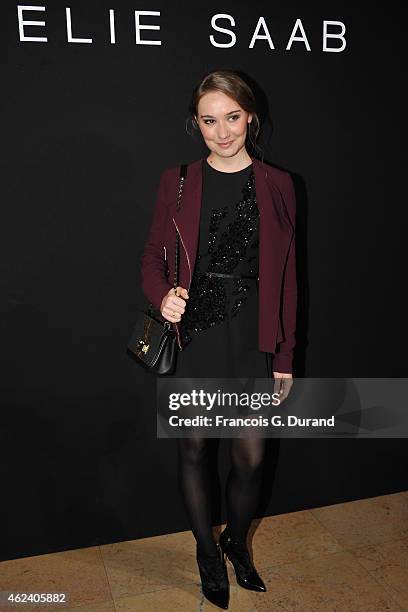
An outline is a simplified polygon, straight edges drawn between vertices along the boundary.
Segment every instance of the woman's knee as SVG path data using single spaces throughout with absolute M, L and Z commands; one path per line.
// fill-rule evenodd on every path
M 256 444 L 246 443 L 241 440 L 234 444 L 234 440 L 233 442 L 231 450 L 231 459 L 233 466 L 241 472 L 250 475 L 256 475 L 261 471 L 263 463 L 264 451 L 264 444 L 262 443 Z
M 201 463 L 204 459 L 206 455 L 206 438 L 193 437 L 191 438 L 179 438 L 179 449 L 180 455 L 182 460 L 189 463 Z
M 256 457 L 252 456 L 241 457 L 232 461 L 235 468 L 239 470 L 243 474 L 245 474 L 250 477 L 255 476 L 261 471 L 262 467 L 262 457 Z

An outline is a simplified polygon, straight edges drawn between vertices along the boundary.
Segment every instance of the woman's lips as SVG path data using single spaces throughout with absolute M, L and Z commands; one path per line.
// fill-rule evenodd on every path
M 225 143 L 218 143 L 220 147 L 221 146 L 223 148 L 227 148 L 233 141 L 229 141 Z

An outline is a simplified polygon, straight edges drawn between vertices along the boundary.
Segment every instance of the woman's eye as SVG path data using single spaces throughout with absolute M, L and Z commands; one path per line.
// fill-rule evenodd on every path
M 209 125 L 213 123 L 215 121 L 212 119 L 203 120 L 206 125 Z M 239 119 L 240 115 L 233 115 L 228 119 L 233 119 L 235 121 L 237 119 Z

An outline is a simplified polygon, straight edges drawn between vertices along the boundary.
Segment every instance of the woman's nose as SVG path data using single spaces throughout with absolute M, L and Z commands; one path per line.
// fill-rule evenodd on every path
M 217 135 L 217 136 L 220 141 L 223 140 L 227 140 L 229 133 L 227 126 L 221 124 L 218 126 Z

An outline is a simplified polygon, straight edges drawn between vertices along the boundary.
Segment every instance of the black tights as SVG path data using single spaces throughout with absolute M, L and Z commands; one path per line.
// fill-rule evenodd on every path
M 231 466 L 226 485 L 227 519 L 228 530 L 234 540 L 245 541 L 258 501 L 262 475 L 262 463 L 265 446 L 265 438 L 232 438 L 230 448 Z M 207 438 L 193 437 L 179 439 L 179 481 L 190 524 L 201 553 L 211 555 L 216 552 L 216 545 L 213 538 L 211 514 L 210 484 L 207 457 Z

